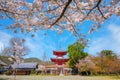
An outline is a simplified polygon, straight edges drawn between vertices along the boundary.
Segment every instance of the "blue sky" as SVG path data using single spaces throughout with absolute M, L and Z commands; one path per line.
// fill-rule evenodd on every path
M 57 50 L 61 49 L 63 50 L 67 50 L 68 45 L 73 44 L 77 39 L 72 33 L 66 30 L 64 30 L 62 34 L 58 34 L 58 33 L 59 32 L 50 30 L 42 31 L 37 31 L 39 32 L 35 33 L 35 37 L 32 38 L 30 35 L 31 34 L 21 34 L 19 31 L 16 35 L 13 31 L 4 29 L 6 26 L 12 23 L 12 21 L 8 19 L 4 19 L 6 20 L 0 20 L 0 24 L 2 24 L 2 26 L 0 26 L 0 53 L 5 47 L 9 46 L 9 40 L 13 37 L 17 37 L 24 38 L 26 41 L 25 45 L 30 49 L 30 52 L 25 56 L 26 58 L 31 57 L 36 57 L 40 59 L 42 59 L 43 53 L 46 53 L 47 58 L 46 59 L 46 60 L 50 60 L 51 57 L 54 57 L 52 52 L 53 50 Z M 104 49 L 108 49 L 112 50 L 119 55 L 120 55 L 120 17 L 114 16 L 112 16 L 112 17 L 105 21 L 105 22 L 99 30 L 92 33 L 93 34 L 88 34 L 88 32 L 90 28 L 91 22 L 89 21 L 85 22 L 81 25 L 77 25 L 78 28 L 79 26 L 82 32 L 83 33 L 87 34 L 87 38 L 91 39 L 90 40 L 90 42 L 88 44 L 89 47 L 87 47 L 86 46 L 85 51 L 92 55 L 97 55 L 97 52 L 99 52 Z M 44 35 L 45 33 L 46 35 L 46 36 Z

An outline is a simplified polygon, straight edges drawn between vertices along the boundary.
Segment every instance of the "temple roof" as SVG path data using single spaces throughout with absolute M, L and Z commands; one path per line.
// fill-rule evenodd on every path
M 66 63 L 69 59 L 61 59 L 55 58 L 51 58 L 51 61 L 55 63 L 56 64 L 61 65 Z
M 29 68 L 30 69 L 35 69 L 36 68 L 38 64 L 36 63 L 19 63 L 21 64 L 14 63 L 11 67 L 14 69 L 24 69 L 22 68 L 27 69 Z
M 57 50 L 59 51 L 53 51 L 53 54 L 57 56 L 63 56 L 67 54 L 67 51 Z
M 65 61 L 65 62 L 69 60 L 68 58 L 51 58 L 51 60 L 60 61 Z

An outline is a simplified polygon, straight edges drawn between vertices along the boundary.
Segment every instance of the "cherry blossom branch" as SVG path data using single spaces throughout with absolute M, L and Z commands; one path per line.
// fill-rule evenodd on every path
M 96 3 L 96 7 L 95 5 L 88 13 L 87 16 L 96 8 L 98 7 L 102 0 L 99 0 L 97 4 Z
M 96 7 L 95 5 L 88 13 L 87 16 L 96 8 L 98 8 L 98 10 L 104 19 L 106 19 L 106 18 L 100 9 L 100 7 L 99 6 L 102 0 L 99 0 L 97 4 L 96 3 Z
M 24 15 L 26 14 L 21 14 L 14 12 L 4 9 L 0 9 L 0 11 L 2 11 L 6 13 L 8 13 L 20 15 Z
M 65 12 L 67 8 L 72 1 L 73 0 L 68 0 L 68 1 L 65 6 L 63 10 L 62 11 L 62 12 L 55 22 L 52 23 L 50 27 L 50 28 L 54 25 L 61 19 Z
M 0 11 L 7 12 L 7 13 L 16 14 L 16 13 L 3 9 L 0 9 Z
M 78 36 L 80 34 L 76 31 L 75 26 L 76 25 L 72 25 L 72 27 L 74 31 Z M 68 17 L 64 15 L 65 18 L 70 22 L 71 22 L 69 18 Z
M 76 1 L 74 0 L 72 1 L 76 4 L 76 8 L 81 12 L 81 10 L 78 6 Z
M 62 26 L 61 25 L 56 23 L 56 25 L 62 28 Z
M 100 13 L 104 19 L 107 19 L 104 15 L 100 9 L 99 5 L 98 7 L 97 7 Z
M 60 5 L 53 9 L 45 11 L 43 12 L 50 12 L 58 9 L 58 8 L 63 6 L 64 5 L 66 4 L 61 4 L 63 5 Z

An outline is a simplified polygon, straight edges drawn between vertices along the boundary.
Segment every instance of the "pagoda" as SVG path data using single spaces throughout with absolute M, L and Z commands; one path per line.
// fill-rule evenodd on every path
M 65 64 L 69 59 L 68 58 L 64 58 L 64 55 L 68 54 L 67 53 L 67 51 L 63 51 L 59 50 L 61 51 L 53 51 L 53 55 L 57 56 L 55 58 L 51 58 L 51 61 L 55 63 L 59 74 L 63 74 L 63 69 Z

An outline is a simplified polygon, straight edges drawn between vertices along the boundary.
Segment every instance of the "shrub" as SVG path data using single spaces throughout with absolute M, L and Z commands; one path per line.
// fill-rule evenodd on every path
M 6 75 L 11 75 L 12 74 L 11 71 L 7 71 L 3 73 Z
M 31 74 L 36 74 L 37 72 L 35 70 L 31 70 Z

